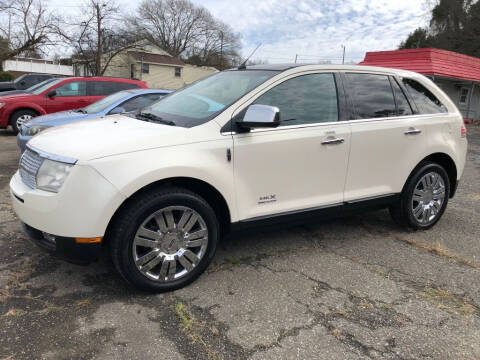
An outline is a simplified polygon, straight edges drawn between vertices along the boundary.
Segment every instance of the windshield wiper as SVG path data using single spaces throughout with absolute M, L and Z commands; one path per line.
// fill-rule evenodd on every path
M 176 126 L 176 125 L 173 121 L 165 120 L 162 118 L 152 113 L 146 112 L 140 112 L 136 114 L 136 118 L 139 119 L 146 119 L 149 121 L 155 122 L 167 125 Z

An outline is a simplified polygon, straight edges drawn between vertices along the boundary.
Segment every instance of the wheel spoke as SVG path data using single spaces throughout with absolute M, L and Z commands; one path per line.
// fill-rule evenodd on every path
M 140 236 L 149 239 L 151 239 L 159 241 L 161 238 L 160 234 L 159 233 L 148 229 L 144 227 L 141 227 L 137 232 L 137 236 Z
M 181 231 L 183 231 L 185 225 L 189 219 L 191 217 L 192 213 L 191 211 L 184 211 L 177 225 L 177 228 Z
M 173 214 L 171 210 L 165 210 L 164 213 L 166 221 L 167 229 L 170 230 L 174 230 L 175 228 L 175 224 Z
M 161 268 L 159 273 L 159 277 L 163 282 L 165 279 L 167 274 L 169 263 L 169 261 L 164 258 L 163 257 Z
M 185 250 L 183 254 L 183 256 L 184 256 L 189 260 L 195 265 L 197 265 L 200 259 L 198 258 L 196 254 L 189 250 Z
M 418 202 L 423 201 L 424 197 L 424 192 L 418 189 L 415 189 L 413 196 L 413 200 Z
M 174 279 L 176 272 L 176 260 L 170 260 L 169 263 L 168 280 L 174 280 Z
M 142 266 L 152 259 L 157 256 L 158 253 L 156 251 L 152 250 L 135 261 L 137 266 Z
M 412 211 L 414 212 L 414 216 L 418 219 L 421 214 L 423 209 L 423 205 L 421 204 L 420 204 Z
M 155 220 L 161 232 L 162 233 L 166 233 L 168 230 L 167 226 L 165 222 L 165 220 L 162 213 L 160 213 L 155 216 Z
M 154 248 L 158 246 L 158 242 L 142 238 L 137 236 L 134 241 L 134 245 L 139 246 L 150 248 Z
M 142 266 L 141 270 L 145 272 L 150 270 L 154 268 L 156 266 L 161 262 L 162 262 L 163 258 L 159 255 L 156 256 L 158 257 L 156 257 L 145 265 L 143 266 Z
M 186 224 L 183 229 L 183 231 L 188 233 L 193 227 L 196 223 L 198 221 L 199 217 L 197 214 L 192 214 L 192 215 L 189 220 Z
M 207 243 L 207 238 L 202 238 L 198 239 L 192 240 L 187 241 L 186 246 L 189 248 L 202 246 Z
M 189 261 L 187 259 L 184 255 L 183 253 L 182 255 L 178 257 L 178 260 L 181 265 L 188 271 L 192 270 L 194 267 L 194 265 Z
M 421 221 L 425 223 L 426 221 L 427 223 L 428 217 L 428 208 L 424 208 L 422 213 L 422 217 Z

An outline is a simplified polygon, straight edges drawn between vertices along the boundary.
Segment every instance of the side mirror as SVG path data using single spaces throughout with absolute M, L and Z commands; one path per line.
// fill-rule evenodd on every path
M 110 115 L 125 113 L 126 112 L 125 108 L 121 107 L 122 106 L 118 106 L 116 107 L 109 112 Z
M 249 106 L 247 110 L 243 119 L 237 121 L 237 125 L 244 128 L 248 129 L 261 128 L 277 128 L 280 124 L 280 112 L 278 107 L 271 106 L 267 105 L 255 104 Z
M 48 98 L 52 98 L 56 96 L 56 90 L 53 90 L 49 92 L 48 91 L 47 96 Z

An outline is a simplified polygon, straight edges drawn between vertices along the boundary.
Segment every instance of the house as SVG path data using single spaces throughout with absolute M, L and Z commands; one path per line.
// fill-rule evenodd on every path
M 150 88 L 158 88 L 174 90 L 181 88 L 195 81 L 205 77 L 217 71 L 214 67 L 197 66 L 186 64 L 178 58 L 175 58 L 163 50 L 155 46 L 147 44 L 142 44 L 123 51 L 112 58 L 104 74 L 106 76 L 137 79 L 146 81 Z M 89 75 L 84 65 L 77 61 L 74 66 L 76 76 L 82 76 Z
M 388 51 L 371 52 L 367 52 L 364 59 L 359 65 L 377 66 L 409 70 L 425 75 L 435 82 L 440 88 L 448 94 L 462 113 L 466 120 L 480 120 L 480 58 L 473 57 L 449 51 L 431 48 L 425 48 L 421 49 L 412 49 Z
M 69 76 L 73 76 L 73 70 L 72 66 L 61 65 L 57 63 L 53 60 L 48 60 L 32 58 L 17 57 L 12 59 L 3 61 L 2 66 L 3 70 L 8 72 L 12 74 L 15 78 L 25 74 L 31 73 L 44 74 L 49 74 Z

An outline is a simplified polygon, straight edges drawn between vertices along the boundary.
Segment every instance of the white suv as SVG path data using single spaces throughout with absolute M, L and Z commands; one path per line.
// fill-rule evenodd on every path
M 52 128 L 31 139 L 10 184 L 13 206 L 30 237 L 38 244 L 71 260 L 88 261 L 97 257 L 100 250 L 107 249 L 123 278 L 138 287 L 159 291 L 176 289 L 192 281 L 202 273 L 212 259 L 219 239 L 235 229 L 345 214 L 351 211 L 389 207 L 393 218 L 400 224 L 415 229 L 428 229 L 440 219 L 464 169 L 467 147 L 466 132 L 461 115 L 450 99 L 426 77 L 406 71 L 358 66 L 268 65 L 235 69 L 218 73 L 172 94 L 134 115 L 115 115 Z

